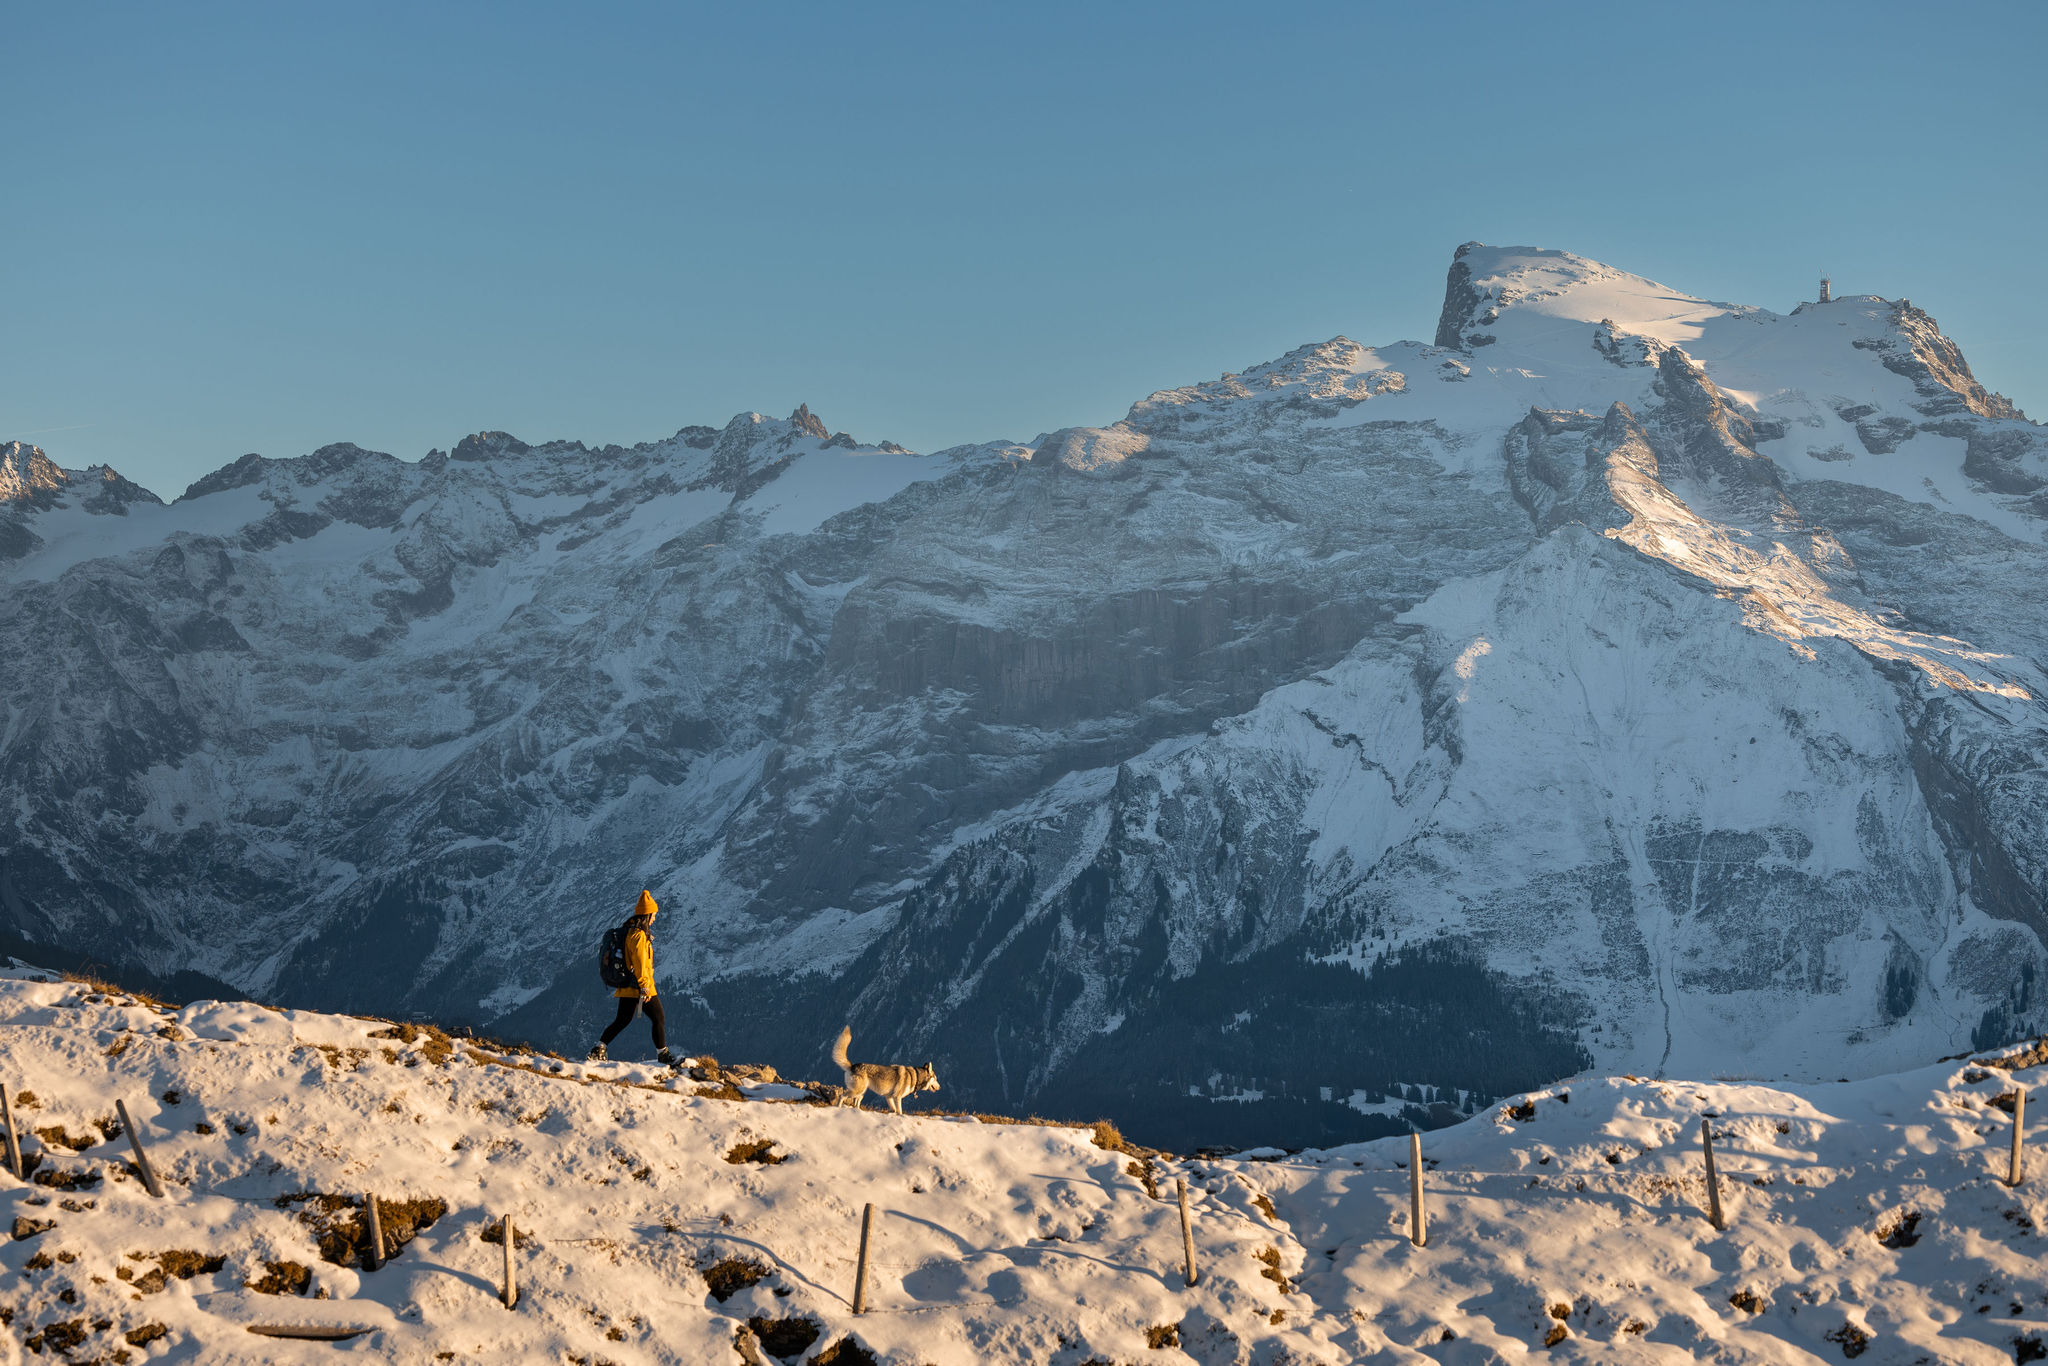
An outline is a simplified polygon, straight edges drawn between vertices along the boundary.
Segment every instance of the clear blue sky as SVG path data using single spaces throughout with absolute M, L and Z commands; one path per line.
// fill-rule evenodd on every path
M 1839 291 L 1909 296 L 1961 343 L 1981 379 L 2045 418 L 2048 4 L 1343 5 L 351 4 L 10 5 L 0 142 L 0 437 L 35 440 L 68 467 L 104 461 L 166 495 L 243 452 L 290 456 L 342 439 L 412 458 L 476 429 L 625 443 L 807 401 L 833 427 L 922 449 L 1114 419 L 1149 390 L 1214 377 L 1340 332 L 1371 344 L 1432 334 L 1450 251 L 1464 239 L 1564 247 L 1707 296 L 1789 309 L 1829 270 Z

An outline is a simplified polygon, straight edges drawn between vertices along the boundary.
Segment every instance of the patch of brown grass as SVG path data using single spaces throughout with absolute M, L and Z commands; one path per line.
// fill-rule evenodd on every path
M 734 1165 L 750 1163 L 761 1165 L 775 1165 L 787 1160 L 789 1153 L 777 1154 L 772 1151 L 776 1145 L 775 1140 L 763 1140 L 737 1143 L 726 1155 L 724 1160 Z
M 225 1257 L 182 1250 L 171 1250 L 153 1255 L 154 1259 L 166 1274 L 187 1281 L 198 1275 L 218 1272 L 225 1265 Z
M 91 1148 L 103 1141 L 101 1137 L 89 1134 L 84 1136 L 74 1135 L 60 1124 L 33 1130 L 34 1134 L 48 1146 L 65 1148 L 75 1152 Z
M 809 1348 L 821 1334 L 821 1326 L 812 1319 L 800 1317 L 769 1319 L 762 1316 L 754 1316 L 748 1320 L 748 1325 L 768 1355 L 783 1359 L 797 1357 Z
M 489 1222 L 479 1234 L 480 1242 L 491 1245 L 502 1246 L 504 1241 L 504 1227 L 502 1219 Z M 515 1249 L 524 1249 L 533 1239 L 533 1235 L 518 1227 L 515 1220 L 514 1229 L 514 1241 Z
M 83 1317 L 49 1324 L 23 1340 L 23 1345 L 38 1355 L 43 1354 L 46 1348 L 66 1353 L 82 1345 L 87 1337 L 87 1329 Z
M 275 1203 L 280 1210 L 298 1207 L 297 1218 L 307 1226 L 324 1261 L 337 1265 L 352 1265 L 363 1260 L 369 1241 L 360 1197 L 314 1193 L 303 1193 L 278 1197 Z M 384 1242 L 383 1259 L 395 1257 L 404 1245 L 447 1213 L 447 1202 L 437 1197 L 392 1201 L 379 1197 L 376 1204 Z
M 1853 1358 L 1862 1354 L 1872 1340 L 1872 1335 L 1853 1323 L 1846 1323 L 1835 1330 L 1823 1335 L 1825 1339 L 1837 1343 L 1840 1347 L 1845 1358 Z
M 715 1301 L 722 1303 L 730 1299 L 734 1294 L 775 1274 L 773 1268 L 757 1257 L 741 1255 L 726 1257 L 699 1268 L 710 1294 Z
M 1263 1264 L 1261 1276 L 1274 1282 L 1283 1293 L 1291 1293 L 1293 1288 L 1290 1281 L 1281 1269 L 1281 1256 L 1277 1248 L 1269 1246 L 1259 1250 L 1254 1255 L 1256 1260 Z
M 878 1358 L 862 1344 L 848 1336 L 829 1346 L 812 1358 L 809 1366 L 878 1366 Z
M 169 1277 L 187 1280 L 199 1275 L 217 1273 L 225 1264 L 225 1257 L 182 1250 L 172 1250 L 160 1253 L 128 1253 L 129 1260 L 157 1262 L 155 1266 L 132 1282 L 137 1292 L 144 1294 L 158 1293 L 164 1289 Z M 117 1273 L 120 1279 L 129 1280 L 134 1274 L 124 1265 Z
M 63 980 L 112 998 L 120 998 L 116 1003 L 141 1005 L 161 1011 L 175 1011 L 178 1006 L 143 990 L 123 986 L 90 972 L 60 973 Z
M 1146 1332 L 1147 1347 L 1154 1349 L 1175 1348 L 1180 1347 L 1180 1326 L 1176 1322 L 1149 1327 Z
M 312 1271 L 304 1265 L 291 1261 L 267 1261 L 263 1276 L 247 1283 L 246 1289 L 258 1293 L 276 1295 L 304 1295 L 310 1287 Z
M 395 1022 L 383 1028 L 370 1031 L 367 1037 L 394 1040 L 405 1046 L 414 1047 L 425 1061 L 436 1066 L 445 1066 L 454 1059 L 457 1046 L 453 1038 L 435 1026 Z

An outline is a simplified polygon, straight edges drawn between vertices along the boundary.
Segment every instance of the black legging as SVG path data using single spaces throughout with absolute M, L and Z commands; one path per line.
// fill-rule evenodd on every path
M 601 1043 L 608 1047 L 633 1019 L 636 1008 L 643 1008 L 652 1026 L 653 1040 L 658 1051 L 666 1048 L 664 1009 L 659 997 L 655 996 L 642 1000 L 632 997 L 622 997 L 618 999 L 617 1012 L 614 1020 L 601 1036 Z

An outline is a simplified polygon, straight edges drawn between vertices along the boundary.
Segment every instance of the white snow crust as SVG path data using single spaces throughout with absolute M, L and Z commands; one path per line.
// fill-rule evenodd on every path
M 2003 1185 L 2012 1119 L 1992 1103 L 2048 1081 L 2040 1046 L 1987 1067 L 1961 1060 L 1851 1083 L 1795 1086 L 1591 1075 L 1514 1098 L 1425 1139 L 1428 1239 L 1410 1245 L 1405 1140 L 1212 1160 L 1139 1157 L 1098 1147 L 1088 1129 L 832 1109 L 787 1083 L 750 1087 L 748 1101 L 701 1096 L 692 1082 L 639 1064 L 580 1064 L 424 1034 L 405 1042 L 381 1022 L 219 1001 L 174 1010 L 19 967 L 0 978 L 0 1065 L 39 1183 L 3 1176 L 8 1361 L 75 1322 L 84 1339 L 68 1359 L 270 1363 L 352 1359 L 738 1363 L 748 1320 L 806 1320 L 818 1333 L 803 1359 L 851 1343 L 892 1366 L 1101 1362 L 1304 1363 L 1670 1360 L 2004 1364 L 2048 1335 L 2042 1175 Z M 324 1261 L 291 1196 L 441 1200 L 448 1210 L 376 1271 Z M 125 1136 L 105 1136 L 117 1097 L 125 1102 L 167 1191 L 159 1201 L 140 1188 Z M 510 1311 L 496 1299 L 503 1253 L 481 1236 L 507 1213 L 516 1220 L 521 1303 Z M 1728 1229 L 1710 1226 L 1698 1145 L 1703 1118 L 1715 1132 Z M 849 1306 L 861 1208 L 876 1206 L 867 1314 Z M 364 1328 L 340 1347 L 250 1335 L 249 1324 Z M 1188 1180 L 1200 1284 L 1184 1286 L 1174 1179 Z M 720 1301 L 703 1272 L 732 1256 L 756 1261 L 766 1275 Z M 249 1287 L 283 1261 L 310 1269 L 306 1294 L 266 1294 Z M 217 1270 L 148 1279 L 172 1250 L 222 1259 Z M 76 1152 L 37 1135 L 83 1136 Z M 768 1163 L 734 1156 L 765 1142 Z

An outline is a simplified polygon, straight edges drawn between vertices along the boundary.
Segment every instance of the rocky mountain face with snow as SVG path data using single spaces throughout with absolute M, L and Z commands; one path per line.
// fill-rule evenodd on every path
M 2038 1029 L 2048 916 L 2048 434 L 1974 380 L 1959 349 L 1909 302 L 1850 296 L 1781 313 L 1705 301 L 1560 251 L 1461 247 L 1433 344 L 1333 341 L 1137 403 L 1119 423 L 922 455 L 833 433 L 805 408 L 621 450 L 480 434 L 415 463 L 339 444 L 298 459 L 241 458 L 166 505 L 109 470 L 64 471 L 31 446 L 0 447 L 5 723 L 0 735 L 0 925 L 14 951 L 324 1008 L 471 1018 L 480 1029 L 581 1049 L 605 1014 L 593 946 L 645 885 L 664 902 L 655 942 L 672 1025 L 687 1047 L 816 1073 L 840 1023 L 853 1021 L 856 1056 L 937 1061 L 950 1100 L 991 1109 L 1110 1114 L 1155 1143 L 1328 1142 L 1431 1121 L 1586 1068 L 1803 1079 L 1869 1074 Z

